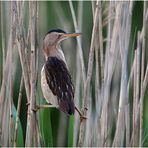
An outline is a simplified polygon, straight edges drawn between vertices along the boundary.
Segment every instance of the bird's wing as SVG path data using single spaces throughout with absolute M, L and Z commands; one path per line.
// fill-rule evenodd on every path
M 48 57 L 48 60 L 46 61 L 45 68 L 45 73 L 47 82 L 49 87 L 54 95 L 57 96 L 59 107 L 59 109 L 69 115 L 74 114 L 75 107 L 74 102 L 74 88 L 71 79 L 71 77 L 64 61 L 59 59 L 55 57 Z

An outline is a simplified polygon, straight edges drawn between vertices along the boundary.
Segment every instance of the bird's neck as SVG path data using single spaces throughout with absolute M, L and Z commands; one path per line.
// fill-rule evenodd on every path
M 62 60 L 66 63 L 65 57 L 63 52 L 60 46 L 59 44 L 58 46 L 54 47 L 51 46 L 50 48 L 49 46 L 44 50 L 47 50 L 43 52 L 45 52 L 45 57 L 47 61 L 48 57 L 57 57 L 57 58 Z

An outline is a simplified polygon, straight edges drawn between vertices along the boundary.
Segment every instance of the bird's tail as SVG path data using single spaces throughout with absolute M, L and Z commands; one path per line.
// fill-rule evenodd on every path
M 59 101 L 59 109 L 68 115 L 73 115 L 75 111 L 75 107 L 74 102 L 73 100 L 69 100 L 69 101 L 63 99 Z

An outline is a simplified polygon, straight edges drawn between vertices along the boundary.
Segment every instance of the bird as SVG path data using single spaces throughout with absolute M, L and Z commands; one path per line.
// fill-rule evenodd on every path
M 61 42 L 66 39 L 73 37 L 79 36 L 82 34 L 80 33 L 67 33 L 64 31 L 60 29 L 53 29 L 49 31 L 48 31 L 45 36 L 43 40 L 43 51 L 45 58 L 46 61 L 42 68 L 41 73 L 41 87 L 43 95 L 45 99 L 48 104 L 47 107 L 55 107 L 69 116 L 74 115 L 75 111 L 76 110 L 79 114 L 81 118 L 85 118 L 79 110 L 75 105 L 74 100 L 74 87 L 67 63 L 62 49 L 61 46 Z

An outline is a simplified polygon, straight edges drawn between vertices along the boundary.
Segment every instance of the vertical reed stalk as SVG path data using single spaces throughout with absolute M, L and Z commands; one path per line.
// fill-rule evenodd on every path
M 96 32 L 98 25 L 98 0 L 96 3 L 95 15 L 94 19 L 94 23 L 92 33 L 91 43 L 89 55 L 89 60 L 88 64 L 87 77 L 86 82 L 84 88 L 84 97 L 83 104 L 84 108 L 83 113 L 84 116 L 87 116 L 87 111 L 88 109 L 90 113 L 90 100 L 89 96 L 90 96 L 89 92 L 90 88 L 90 83 L 92 75 L 93 62 L 94 56 L 94 50 L 95 40 Z M 82 120 L 82 122 L 80 122 L 80 128 L 79 137 L 79 141 L 78 145 L 81 146 L 83 145 L 84 139 L 85 130 L 86 122 L 87 122 L 89 121 Z
M 20 85 L 18 99 L 17 108 L 16 121 L 14 135 L 14 142 L 13 146 L 16 147 L 17 145 L 16 146 L 17 142 L 18 130 L 18 125 L 20 113 L 21 104 L 22 100 L 22 91 L 24 83 L 23 80 L 23 76 L 21 76 L 21 80 Z
M 140 98 L 140 135 L 139 142 L 139 146 L 142 147 L 143 129 L 143 104 L 144 98 L 143 85 L 144 73 L 145 57 L 145 42 L 146 38 L 145 40 L 146 34 L 146 2 L 144 2 L 143 18 L 143 22 L 142 35 L 143 35 L 142 38 L 142 52 L 141 56 L 142 54 L 141 67 L 141 89 L 140 93 L 141 91 L 140 95 L 141 93 Z
M 78 49 L 79 53 L 81 66 L 82 73 L 83 85 L 84 85 L 86 78 L 86 74 L 84 60 L 83 52 L 80 39 L 78 36 L 77 39 L 78 47 L 79 51 Z M 76 18 L 75 12 L 73 6 L 72 2 L 73 1 L 69 0 L 69 4 L 72 16 L 75 30 L 75 32 L 79 32 L 78 25 Z
M 12 131 L 13 127 L 13 116 L 12 112 L 13 102 L 13 84 L 12 80 L 13 82 L 12 78 L 13 80 L 12 76 L 13 72 L 12 73 L 13 69 L 11 68 L 14 68 L 12 62 L 12 60 L 13 54 L 12 54 L 14 49 L 13 48 L 13 40 L 15 37 L 13 33 L 13 18 L 14 18 L 13 14 L 13 10 L 12 3 L 11 4 L 11 19 L 9 20 L 11 20 L 10 24 L 11 22 L 10 37 L 10 48 L 11 46 L 10 55 L 10 60 L 9 58 L 10 62 L 10 66 L 9 71 L 10 69 L 9 78 L 9 91 L 10 89 L 9 96 L 9 145 L 11 148 L 13 141 L 13 135 Z
M 36 112 L 34 111 L 36 107 L 36 99 L 35 95 L 36 89 L 36 78 L 35 80 L 36 72 L 35 58 L 36 46 L 36 32 L 35 34 L 36 29 L 36 25 L 37 11 L 37 2 L 30 2 L 29 5 L 30 15 L 31 13 L 30 20 L 30 33 L 31 49 L 31 76 L 30 83 L 31 87 L 30 102 L 29 111 L 30 109 L 30 120 L 26 121 L 28 122 L 28 127 L 26 128 L 28 128 L 27 132 L 28 132 L 26 136 L 27 136 L 26 139 L 26 146 L 37 146 L 37 142 L 36 138 L 37 140 L 37 135 L 35 133 L 36 128 L 37 124 L 35 123 L 38 122 L 34 119 L 36 119 Z M 33 142 L 34 139 L 34 144 Z
M 102 29 L 103 31 L 102 26 L 102 5 L 100 0 L 99 5 L 99 13 L 98 11 L 99 15 L 99 21 L 98 19 L 99 23 L 99 39 L 100 53 L 100 58 L 101 72 L 101 79 L 102 83 L 100 84 L 103 84 L 104 78 L 103 79 L 104 75 L 103 72 L 104 74 L 104 61 L 103 46 L 103 35 L 102 31 L 103 33 Z
M 121 82 L 120 94 L 119 103 L 118 113 L 117 126 L 114 141 L 114 146 L 122 146 L 124 141 L 125 127 L 125 121 L 124 123 L 125 115 L 125 108 L 128 103 L 127 88 L 128 83 L 127 82 L 127 63 L 128 55 L 129 43 L 131 28 L 131 23 L 132 11 L 132 7 L 133 3 L 127 3 L 125 4 L 121 2 L 121 7 L 120 9 L 128 12 L 127 16 L 123 13 L 120 17 L 124 19 L 122 20 L 126 22 L 125 23 L 121 25 L 120 21 L 119 23 L 120 27 L 119 41 L 120 45 L 120 51 L 122 67 Z M 121 15 L 121 10 L 120 12 Z
M 78 49 L 79 50 L 77 46 L 76 57 L 76 80 L 75 89 L 75 93 L 74 97 L 75 103 L 78 107 L 79 109 L 80 107 L 80 91 L 81 85 L 80 87 L 81 83 L 80 84 L 81 80 L 81 69 L 79 65 L 80 61 L 79 53 Z M 79 1 L 78 10 L 78 17 L 79 15 L 78 19 L 79 17 L 78 22 L 78 27 L 80 30 L 81 31 L 82 31 L 82 27 L 83 23 L 82 18 L 83 20 L 83 1 Z M 74 132 L 74 146 L 78 145 L 77 144 L 78 137 L 79 125 L 79 116 L 77 113 L 75 116 Z M 81 43 L 82 45 L 82 40 Z M 81 41 L 81 38 L 80 39 Z

